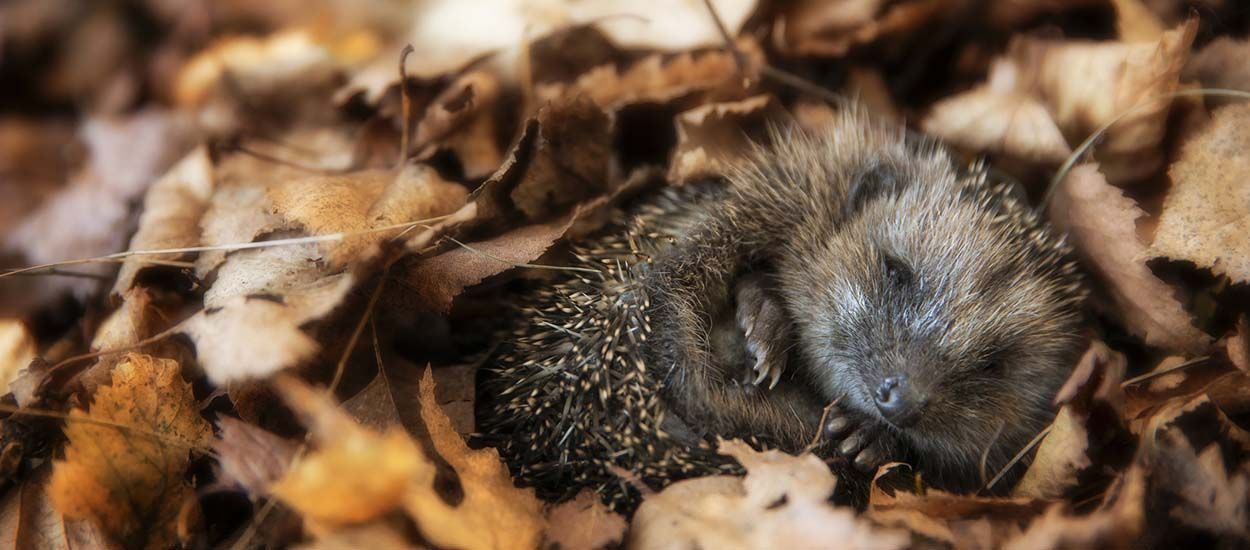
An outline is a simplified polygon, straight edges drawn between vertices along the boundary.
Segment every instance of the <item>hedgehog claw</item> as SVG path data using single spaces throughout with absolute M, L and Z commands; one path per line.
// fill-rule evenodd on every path
M 756 358 L 746 381 L 752 385 L 760 386 L 767 380 L 769 389 L 774 388 L 779 382 L 785 367 L 785 353 L 778 351 L 779 345 L 786 337 L 788 330 L 788 324 L 779 305 L 763 291 L 761 279 L 757 276 L 748 276 L 738 284 L 736 292 L 737 304 L 736 319 L 746 341 L 746 349 Z

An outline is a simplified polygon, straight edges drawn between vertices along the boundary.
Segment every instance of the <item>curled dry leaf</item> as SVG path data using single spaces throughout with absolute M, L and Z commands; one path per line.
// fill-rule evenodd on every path
M 264 377 L 308 359 L 318 350 L 318 344 L 298 327 L 306 320 L 297 308 L 277 302 L 265 296 L 237 296 L 223 302 L 221 306 L 207 308 L 183 322 L 179 331 L 189 336 L 196 346 L 199 361 L 208 377 L 214 384 L 222 385 L 230 381 Z
M 1210 125 L 1186 142 L 1178 159 L 1168 171 L 1174 185 L 1165 200 L 1150 252 L 1153 256 L 1192 262 L 1199 266 L 1227 276 L 1236 283 L 1250 283 L 1250 184 L 1250 158 L 1245 154 L 1250 148 L 1250 105 L 1241 104 L 1223 107 L 1214 113 Z
M 1023 533 L 1004 544 L 1003 548 L 1010 550 L 1020 550 L 1044 548 L 1133 548 L 1144 527 L 1146 490 L 1146 473 L 1139 465 L 1129 469 L 1109 491 L 1109 495 L 1095 512 L 1085 515 L 1073 515 L 1065 511 L 1065 506 L 1060 503 L 1053 504 L 1045 514 L 1032 521 Z
M 1184 68 L 1182 75 L 1186 80 L 1196 80 L 1207 88 L 1218 88 L 1245 91 L 1250 91 L 1250 65 L 1243 62 L 1250 54 L 1250 39 L 1235 39 L 1225 36 L 1215 39 L 1194 54 Z M 1216 104 L 1245 101 L 1212 96 L 1204 100 Z
M 36 343 L 26 326 L 22 321 L 15 319 L 0 319 L 0 396 L 9 392 L 9 385 L 17 376 L 19 371 L 27 366 L 36 356 Z
M 871 44 L 885 38 L 912 33 L 944 12 L 956 7 L 958 2 L 951 0 L 910 0 L 902 2 L 890 2 L 883 0 L 843 0 L 831 2 L 810 0 L 791 3 L 778 19 L 775 31 L 779 48 L 798 54 L 843 57 L 856 47 Z
M 1118 189 L 1109 185 L 1095 164 L 1084 164 L 1073 169 L 1057 189 L 1049 210 L 1051 220 L 1059 230 L 1066 232 L 1084 262 L 1106 287 L 1109 302 L 1104 305 L 1129 331 L 1151 345 L 1170 350 L 1200 353 L 1206 346 L 1211 338 L 1193 326 L 1190 315 L 1173 296 L 1173 289 L 1155 277 L 1144 262 L 1146 247 L 1138 240 L 1134 223 L 1144 212 Z
M 911 538 L 903 531 L 877 527 L 848 508 L 831 506 L 828 501 L 837 481 L 826 465 L 813 455 L 793 456 L 776 451 L 757 452 L 739 441 L 721 443 L 721 451 L 737 460 L 747 469 L 746 477 L 715 476 L 679 481 L 646 499 L 635 514 L 628 542 L 629 548 L 761 548 L 765 547 L 814 548 L 836 544 L 851 548 L 903 548 Z
M 1091 434 L 1089 430 L 1099 428 L 1090 424 L 1092 414 L 1101 413 L 1100 419 L 1121 418 L 1125 400 L 1121 387 L 1126 366 L 1125 357 L 1095 340 L 1082 357 L 1074 371 L 1056 397 L 1056 404 L 1061 407 L 1047 434 L 1042 440 L 1032 463 L 1013 491 L 1013 495 L 1021 497 L 1051 499 L 1062 497 L 1065 492 L 1077 485 L 1079 474 L 1091 466 L 1099 449 L 1091 448 L 1095 442 L 1108 440 L 1101 434 Z
M 428 146 L 431 152 L 437 147 L 453 151 L 459 160 L 466 178 L 472 180 L 487 176 L 497 168 L 502 160 L 502 154 L 495 140 L 496 124 L 493 110 L 499 100 L 500 90 L 497 78 L 488 72 L 479 70 L 463 75 L 437 96 L 426 109 L 423 119 L 417 123 L 412 147 L 417 152 Z
M 183 478 L 191 450 L 207 448 L 211 435 L 210 425 L 199 416 L 190 385 L 181 379 L 179 366 L 175 361 L 138 354 L 130 354 L 114 368 L 112 385 L 99 388 L 89 410 L 73 410 L 63 430 L 68 440 L 64 459 L 56 462 L 48 491 L 56 508 L 67 516 L 91 520 L 114 543 L 133 548 L 164 549 L 174 545 L 176 516 L 185 499 L 194 497 Z
M 964 93 L 941 100 L 932 109 L 922 122 L 923 129 L 963 148 L 984 153 L 1000 153 L 1023 160 L 1058 165 L 1071 154 L 1071 149 L 1043 102 L 1020 89 L 1021 67 L 1008 59 L 999 59 L 993 65 L 986 84 Z

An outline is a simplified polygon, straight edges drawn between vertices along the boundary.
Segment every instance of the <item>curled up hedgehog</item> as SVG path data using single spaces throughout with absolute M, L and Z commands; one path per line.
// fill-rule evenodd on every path
M 909 463 L 933 486 L 958 492 L 979 488 L 982 457 L 994 472 L 1053 418 L 1052 399 L 1080 352 L 1083 291 L 1071 251 L 1005 183 L 993 182 L 979 165 L 964 170 L 939 146 L 847 109 L 822 131 L 777 130 L 770 146 L 757 146 L 720 180 L 670 189 L 645 202 L 596 238 L 574 245 L 577 266 L 590 269 L 526 296 L 513 331 L 479 376 L 478 420 L 482 441 L 498 448 L 520 482 L 536 486 L 546 498 L 562 498 L 590 486 L 619 508 L 630 509 L 637 498 L 626 477 L 658 487 L 679 478 L 735 471 L 735 463 L 714 453 L 715 437 L 738 438 L 792 452 L 804 450 L 819 432 L 826 443 L 816 450 L 851 471 L 870 472 L 889 460 Z

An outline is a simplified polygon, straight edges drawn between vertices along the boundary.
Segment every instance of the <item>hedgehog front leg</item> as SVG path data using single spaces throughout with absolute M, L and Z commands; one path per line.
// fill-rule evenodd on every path
M 834 449 L 857 469 L 866 473 L 873 473 L 882 465 L 889 461 L 898 459 L 893 455 L 894 447 L 894 439 L 880 423 L 864 419 L 835 405 L 831 409 L 823 429 L 827 435 L 839 439 Z
M 748 351 L 754 356 L 755 362 L 747 376 L 747 384 L 760 385 L 767 379 L 769 390 L 776 386 L 786 366 L 788 346 L 789 323 L 778 301 L 768 295 L 764 288 L 764 277 L 757 275 L 746 275 L 739 280 L 735 289 L 737 323 L 744 335 Z

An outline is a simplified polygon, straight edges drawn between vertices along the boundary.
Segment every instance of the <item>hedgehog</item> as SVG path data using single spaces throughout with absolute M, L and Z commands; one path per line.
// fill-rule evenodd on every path
M 655 488 L 691 476 L 737 472 L 737 465 L 714 452 L 717 438 L 743 438 L 758 446 L 797 452 L 813 449 L 850 474 L 866 476 L 886 462 L 907 462 L 930 486 L 961 492 L 975 490 L 1053 419 L 1053 395 L 1067 377 L 1082 347 L 1084 288 L 1071 248 L 1033 212 L 1014 184 L 994 180 L 981 162 L 962 167 L 940 144 L 870 118 L 861 109 L 849 108 L 820 130 L 779 124 L 720 178 L 665 190 L 637 205 L 601 233 L 570 246 L 576 271 L 519 299 L 517 321 L 479 374 L 477 414 L 481 441 L 498 449 L 521 484 L 536 486 L 543 497 L 560 500 L 589 487 L 621 511 L 637 504 L 639 482 Z

